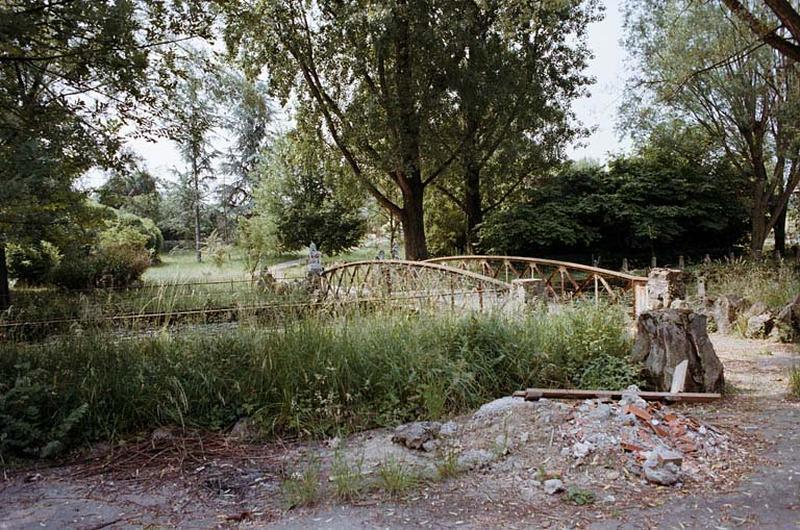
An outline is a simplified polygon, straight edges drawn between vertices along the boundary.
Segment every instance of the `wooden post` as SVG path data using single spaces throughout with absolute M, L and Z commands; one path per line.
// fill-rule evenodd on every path
M 622 263 L 622 272 L 628 273 L 629 271 L 629 266 L 627 258 L 623 258 Z
M 651 260 L 651 268 L 656 268 L 657 266 L 657 259 L 655 255 L 652 255 Z
M 699 277 L 697 281 L 697 294 L 703 304 L 705 304 L 706 300 L 706 291 L 705 280 L 703 277 Z
M 634 313 L 637 318 L 640 315 L 648 309 L 647 305 L 647 285 L 644 283 L 634 283 Z
M 684 270 L 685 266 L 685 260 L 683 255 L 680 255 L 679 258 L 678 263 L 678 267 L 680 270 Z

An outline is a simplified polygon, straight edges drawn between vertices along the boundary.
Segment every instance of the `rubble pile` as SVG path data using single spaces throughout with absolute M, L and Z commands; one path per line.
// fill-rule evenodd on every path
M 563 443 L 562 456 L 571 457 L 577 465 L 583 463 L 594 463 L 608 454 L 622 454 L 626 469 L 653 483 L 667 485 L 683 482 L 687 478 L 698 480 L 708 477 L 713 478 L 721 456 L 732 449 L 729 436 L 697 420 L 674 411 L 662 404 L 653 402 L 649 403 L 638 397 L 638 387 L 632 386 L 626 390 L 619 402 L 605 402 L 596 399 L 584 401 L 574 406 L 569 420 L 561 426 L 560 433 Z

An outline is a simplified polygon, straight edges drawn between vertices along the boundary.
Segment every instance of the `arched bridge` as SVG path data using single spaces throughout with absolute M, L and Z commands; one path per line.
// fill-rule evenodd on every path
M 576 263 L 545 259 L 525 257 L 484 255 L 463 255 L 429 259 L 426 263 L 434 263 L 473 272 L 508 283 L 517 280 L 532 280 L 535 289 L 548 296 L 558 298 L 592 295 L 596 299 L 602 297 L 617 301 L 624 297 L 630 299 L 635 310 L 645 303 L 647 278 L 630 274 Z
M 361 261 L 340 264 L 324 271 L 320 278 L 320 297 L 328 301 L 345 300 L 377 300 L 384 299 L 407 300 L 429 300 L 467 307 L 479 308 L 489 303 L 494 305 L 507 299 L 512 287 L 510 283 L 478 273 L 437 263 L 389 259 Z

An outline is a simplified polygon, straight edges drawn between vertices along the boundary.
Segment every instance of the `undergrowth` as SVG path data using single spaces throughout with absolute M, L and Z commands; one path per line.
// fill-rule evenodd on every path
M 779 309 L 792 300 L 800 291 L 800 274 L 795 265 L 788 261 L 754 261 L 740 258 L 701 266 L 697 272 L 706 278 L 708 293 L 713 296 L 735 294 L 743 297 L 752 302 L 760 301 L 773 309 Z
M 250 417 L 266 436 L 283 435 L 314 437 L 463 413 L 487 401 L 525 387 L 625 386 L 628 376 L 623 359 L 630 351 L 622 308 L 575 305 L 554 314 L 536 313 L 522 317 L 483 313 L 469 315 L 418 313 L 369 314 L 333 320 L 308 320 L 284 324 L 282 329 L 235 328 L 212 333 L 189 332 L 123 339 L 107 334 L 71 335 L 36 344 L 6 343 L 0 353 L 0 454 L 51 455 L 72 444 L 101 439 L 111 439 L 163 425 L 224 429 L 243 417 Z

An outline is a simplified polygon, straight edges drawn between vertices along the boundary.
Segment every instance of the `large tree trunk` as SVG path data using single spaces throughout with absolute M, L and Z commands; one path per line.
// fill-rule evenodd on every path
M 0 243 L 0 310 L 8 309 L 11 303 L 11 299 L 9 283 L 9 278 L 6 260 L 6 256 L 5 243 Z
M 767 236 L 766 227 L 766 221 L 763 210 L 759 213 L 754 211 L 751 220 L 751 236 L 750 249 L 752 257 L 759 258 L 762 254 L 764 244 Z
M 423 204 L 423 193 L 424 189 L 421 182 L 413 179 L 409 184 L 408 188 L 403 191 L 403 207 L 401 215 L 401 221 L 404 237 L 405 259 L 410 260 L 423 260 L 428 258 L 428 252 L 424 225 Z
M 782 212 L 778 217 L 774 227 L 775 251 L 781 256 L 786 256 L 786 228 L 787 208 L 783 208 Z
M 470 155 L 465 166 L 465 195 L 464 200 L 465 212 L 467 219 L 467 229 L 466 240 L 468 249 L 472 250 L 476 239 L 476 234 L 477 226 L 482 222 L 483 218 L 482 198 L 480 188 L 480 169 Z

